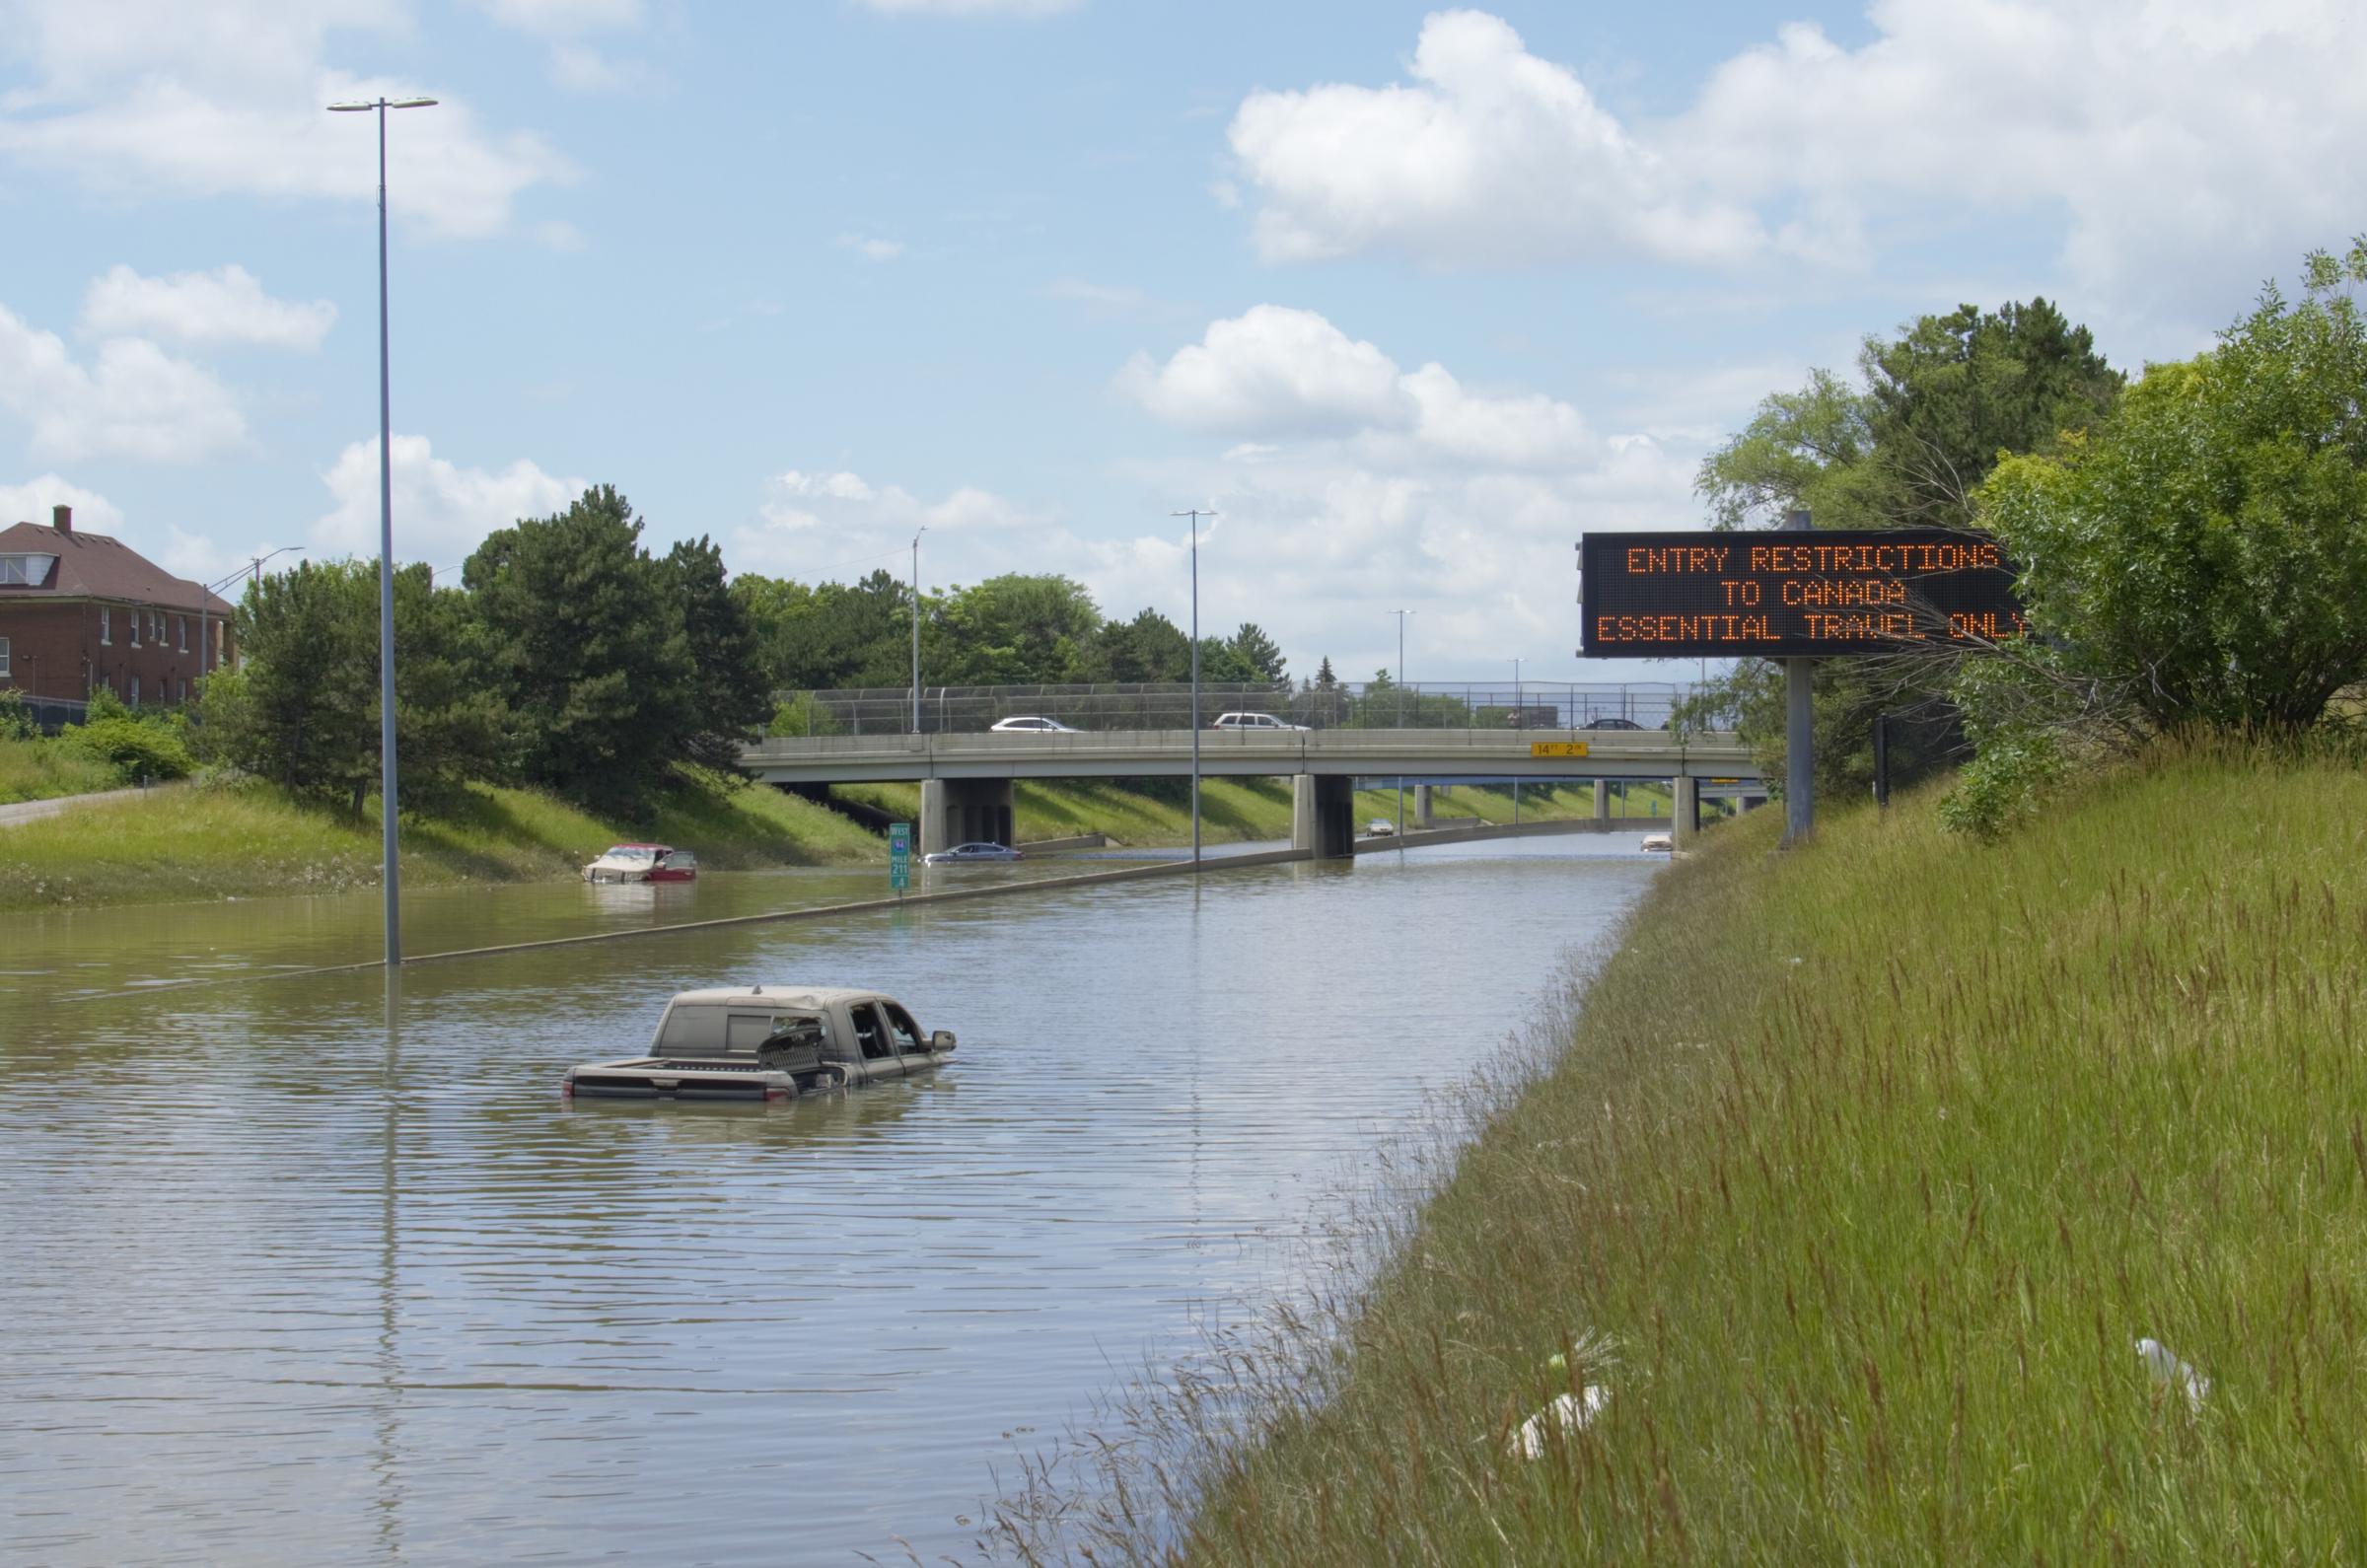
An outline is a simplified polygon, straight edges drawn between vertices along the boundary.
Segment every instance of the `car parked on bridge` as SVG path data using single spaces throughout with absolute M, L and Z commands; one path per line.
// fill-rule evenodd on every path
M 992 842 L 975 841 L 955 845 L 948 849 L 927 854 L 922 857 L 924 865 L 938 865 L 1017 861 L 1025 858 L 1020 850 Z
M 1053 719 L 1037 716 L 1011 716 L 995 722 L 989 729 L 994 733 L 1043 733 L 1074 734 L 1080 732 Z
M 1588 720 L 1580 728 L 1590 730 L 1641 731 L 1644 727 L 1635 721 L 1615 716 L 1606 716 Z
M 1309 727 L 1290 723 L 1268 714 L 1254 712 L 1229 712 L 1218 715 L 1210 728 L 1221 730 L 1279 732 L 1305 732 Z

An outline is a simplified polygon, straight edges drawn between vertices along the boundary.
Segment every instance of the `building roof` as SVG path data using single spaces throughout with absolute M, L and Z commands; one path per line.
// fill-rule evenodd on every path
M 201 601 L 210 614 L 229 616 L 234 606 L 193 581 L 173 576 L 113 537 L 25 522 L 0 531 L 0 554 L 26 553 L 56 556 L 56 565 L 41 585 L 0 584 L 0 604 L 50 599 L 87 598 L 129 602 L 188 612 L 199 611 Z

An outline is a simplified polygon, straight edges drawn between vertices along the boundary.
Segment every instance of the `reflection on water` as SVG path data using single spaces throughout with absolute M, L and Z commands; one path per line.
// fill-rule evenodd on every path
M 1526 841 L 1088 889 L 470 961 L 407 971 L 394 998 L 375 971 L 270 978 L 272 970 L 368 958 L 378 943 L 372 897 L 0 916 L 0 1536 L 20 1558 L 52 1562 L 646 1557 L 779 1561 L 969 1552 L 967 1528 L 1018 1430 L 1049 1432 L 1206 1307 L 1258 1299 L 1362 1155 L 1505 1036 L 1560 953 L 1603 932 L 1653 873 L 1625 838 Z M 639 1051 L 673 991 L 743 980 L 879 985 L 963 1041 L 953 1066 L 927 1079 L 772 1108 L 561 1105 L 557 1074 L 573 1062 Z M 544 887 L 411 895 L 405 942 L 414 953 L 880 894 L 878 872 L 706 878 L 692 890 Z M 195 977 L 224 983 L 139 994 L 144 981 Z

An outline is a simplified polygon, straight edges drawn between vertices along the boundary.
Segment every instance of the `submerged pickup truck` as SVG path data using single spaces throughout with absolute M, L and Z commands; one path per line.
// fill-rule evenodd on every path
M 563 1097 L 643 1100 L 767 1102 L 794 1100 L 801 1095 L 933 1072 L 949 1058 L 957 1042 L 951 1031 L 924 1034 L 903 1005 L 876 991 L 758 986 L 682 992 L 668 1003 L 647 1055 L 569 1068 L 562 1081 Z

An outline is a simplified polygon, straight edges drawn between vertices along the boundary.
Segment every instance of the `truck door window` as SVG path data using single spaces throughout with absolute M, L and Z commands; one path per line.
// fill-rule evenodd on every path
M 880 1025 L 871 1004 L 860 1004 L 849 1008 L 861 1056 L 865 1059 L 882 1059 L 891 1054 L 885 1032 Z
M 897 1051 L 900 1054 L 925 1053 L 926 1046 L 913 1020 L 898 1004 L 887 1003 L 880 1007 L 886 1018 Z

